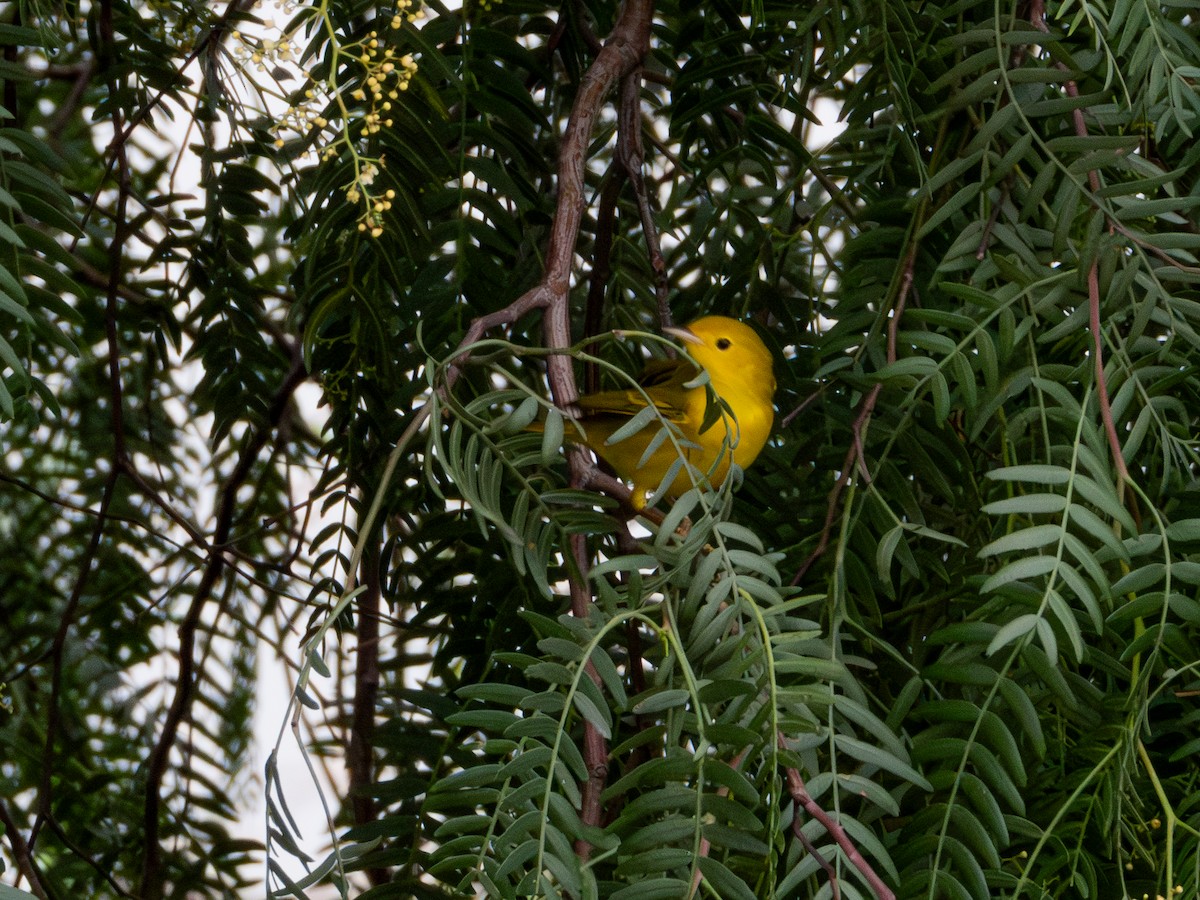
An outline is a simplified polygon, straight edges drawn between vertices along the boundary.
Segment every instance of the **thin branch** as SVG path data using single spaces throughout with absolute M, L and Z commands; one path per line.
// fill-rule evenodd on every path
M 572 0 L 572 5 L 575 15 L 579 36 L 592 54 L 598 56 L 603 49 L 603 45 L 595 33 L 588 18 L 587 8 L 581 0 Z
M 1124 460 L 1118 433 L 1112 413 L 1104 365 L 1100 290 L 1098 280 L 1099 258 L 1092 259 L 1087 276 L 1087 283 L 1089 314 L 1089 326 L 1092 336 L 1092 351 L 1096 383 L 1102 423 L 1121 487 L 1130 480 L 1130 474 Z M 1037 30 L 1048 33 L 1049 29 L 1045 21 L 1045 9 L 1044 0 L 1030 0 L 1030 21 Z M 1088 137 L 1089 133 L 1082 107 L 1076 106 L 1071 111 L 1077 137 Z M 1088 182 L 1093 196 L 1102 189 L 1098 169 L 1088 169 Z M 1065 90 L 1070 98 L 1079 98 L 1078 86 L 1074 78 L 1065 82 Z M 1105 213 L 1106 222 L 1112 235 L 1117 229 L 1117 223 Z M 1065 64 L 1058 62 L 1056 67 L 1065 72 L 1071 71 Z
M 879 900 L 895 900 L 895 894 L 882 880 L 863 856 L 842 826 L 817 804 L 808 792 L 806 785 L 798 769 L 787 767 L 786 776 L 790 793 L 797 808 L 794 827 L 799 818 L 799 807 L 803 807 L 810 817 L 818 821 L 868 883 Z M 781 749 L 787 749 L 785 738 L 781 731 L 776 738 Z M 830 883 L 836 893 L 837 889 L 835 881 Z
M 785 429 L 809 406 L 828 389 L 828 382 L 821 385 L 784 416 L 780 419 L 780 428 Z
M 296 346 L 290 367 L 270 403 L 266 422 L 248 440 L 235 467 L 224 484 L 218 501 L 216 522 L 211 543 L 214 547 L 187 611 L 179 627 L 179 669 L 174 696 L 159 736 L 148 761 L 144 818 L 145 854 L 140 893 L 145 900 L 158 900 L 163 896 L 164 878 L 159 841 L 162 785 L 180 727 L 189 716 L 196 686 L 196 644 L 202 613 L 227 565 L 226 556 L 221 550 L 229 541 L 235 518 L 238 491 L 250 476 L 269 435 L 283 418 L 293 393 L 306 377 L 303 356 Z
M 601 794 L 608 780 L 608 741 L 590 721 L 584 720 L 583 755 L 588 775 L 582 793 L 580 819 L 585 825 L 600 826 L 602 818 Z M 572 613 L 579 618 L 586 618 L 591 602 L 591 589 L 587 580 L 590 558 L 586 534 L 572 534 L 568 539 L 568 547 L 572 561 L 569 583 Z M 598 689 L 603 690 L 603 683 L 590 657 L 585 664 L 585 673 Z M 584 863 L 590 858 L 591 844 L 581 838 L 575 842 L 575 852 Z
M 43 824 L 52 818 L 56 743 L 60 724 L 63 672 L 67 640 L 88 582 L 107 523 L 107 515 L 127 453 L 124 434 L 123 395 L 120 365 L 122 357 L 117 329 L 118 291 L 122 276 L 125 240 L 130 229 L 126 215 L 131 173 L 123 145 L 114 152 L 112 163 L 117 166 L 118 184 L 113 236 L 108 248 L 108 281 L 104 323 L 108 366 L 110 421 L 113 438 L 112 460 L 105 481 L 95 523 L 74 584 L 56 630 L 51 649 L 51 685 L 45 737 L 42 752 L 42 774 L 38 789 L 38 812 L 28 842 L 31 853 Z M 110 55 L 115 42 L 111 0 L 105 0 L 99 6 L 98 35 L 102 60 Z M 113 117 L 113 133 L 121 132 L 122 115 L 118 108 Z
M 877 382 L 863 399 L 852 427 L 852 440 L 844 458 L 840 473 L 828 495 L 826 516 L 817 546 L 795 573 L 791 585 L 798 584 L 810 568 L 825 552 L 829 545 L 842 493 L 848 484 L 853 472 L 858 470 L 866 483 L 871 479 L 865 463 L 865 434 L 882 388 L 882 382 Z M 913 282 L 918 243 L 913 238 L 903 261 L 900 288 L 887 328 L 887 363 L 895 362 L 898 330 Z
M 47 900 L 49 895 L 43 885 L 36 861 L 31 852 L 30 848 L 4 802 L 0 798 L 0 822 L 4 827 L 4 832 L 8 838 L 13 858 L 20 873 L 29 882 L 31 892 L 43 900 Z
M 6 483 L 51 505 L 90 517 L 99 517 L 104 514 L 99 509 L 95 509 L 60 498 L 47 493 L 37 488 L 33 485 L 13 475 L 0 471 L 0 482 Z M 121 516 L 108 513 L 107 518 L 112 522 L 119 522 L 140 528 L 152 533 L 157 533 L 150 524 L 142 520 L 129 516 Z
M 114 128 L 114 138 L 108 149 L 112 152 L 98 182 L 103 185 L 111 174 L 116 163 L 118 152 L 123 153 L 124 148 L 136 130 L 185 78 L 185 72 L 208 48 L 209 44 L 223 35 L 235 14 L 251 8 L 254 0 L 229 0 L 225 10 L 206 31 L 176 69 L 172 76 L 130 119 L 126 126 Z M 80 225 L 81 233 L 86 233 L 86 224 L 99 200 L 101 193 L 99 188 L 94 194 L 82 217 Z M 79 238 L 71 244 L 72 253 Z M 113 123 L 118 124 L 116 115 Z
M 1113 459 L 1121 484 L 1130 481 L 1130 474 L 1124 460 L 1120 442 L 1111 408 L 1104 366 L 1101 323 L 1101 301 L 1098 280 L 1098 259 L 1093 259 L 1087 275 L 1089 310 L 1089 326 L 1092 336 L 1092 349 L 1096 382 L 1102 422 Z
M 581 224 L 584 204 L 585 156 L 596 118 L 604 99 L 620 79 L 637 70 L 648 51 L 653 8 L 653 0 L 628 0 L 609 38 L 581 82 L 560 150 L 558 180 L 558 204 L 547 251 L 547 265 L 544 282 L 553 294 L 543 322 L 547 347 L 566 348 L 571 342 L 568 298 L 570 270 Z M 588 773 L 581 803 L 581 819 L 585 825 L 600 825 L 600 797 L 608 776 L 607 742 L 591 722 L 584 722 L 584 758 Z M 572 535 L 569 542 L 574 564 L 569 578 L 573 614 L 586 618 L 591 602 L 591 588 L 586 577 L 590 562 L 585 535 Z M 564 355 L 550 356 L 547 365 L 551 393 L 558 407 L 570 410 L 578 394 L 570 358 Z M 581 448 L 575 447 L 568 454 L 573 486 L 587 484 L 595 468 Z M 591 845 L 580 840 L 576 845 L 576 854 L 585 862 L 590 858 Z M 589 660 L 588 674 L 599 686 L 600 680 Z
M 687 900 L 694 898 L 701 884 L 703 874 L 697 865 L 694 872 Z M 736 771 L 740 768 L 742 762 L 751 748 L 748 746 L 738 753 L 728 764 L 730 768 Z M 702 837 L 700 841 L 698 856 L 702 858 L 707 857 L 711 849 L 711 841 L 706 837 Z M 729 785 L 721 784 L 715 793 L 717 797 L 727 797 L 729 793 Z
M 1011 173 L 1002 183 L 1002 193 L 998 201 L 993 204 L 991 212 L 984 226 L 980 242 L 976 251 L 976 261 L 983 261 L 991 242 L 992 233 L 1009 196 L 1012 179 Z
M 376 805 L 369 791 L 376 778 L 373 751 L 376 727 L 376 713 L 380 682 L 380 607 L 381 595 L 380 546 L 377 538 L 369 541 L 361 562 L 362 582 L 366 588 L 356 599 L 356 648 L 354 674 L 354 694 L 352 700 L 352 720 L 347 762 L 350 775 L 349 790 L 355 826 L 373 822 L 377 814 Z M 377 867 L 367 869 L 367 876 L 373 887 L 388 881 L 387 870 Z
M 662 253 L 656 224 L 642 169 L 644 160 L 640 99 L 642 72 L 640 67 L 624 75 L 621 85 L 618 115 L 618 138 L 616 150 L 616 160 L 625 173 L 633 187 L 655 285 L 656 305 L 660 327 L 670 327 L 673 322 L 668 300 L 668 284 L 665 261 Z
M 826 857 L 821 853 L 804 832 L 799 813 L 800 803 L 796 802 L 794 806 L 792 825 L 793 834 L 800 842 L 808 854 L 814 858 L 825 873 L 829 881 L 834 900 L 840 900 L 840 887 L 836 871 Z
M 70 121 L 72 121 L 82 103 L 84 94 L 96 72 L 96 64 L 94 59 L 89 58 L 70 66 L 51 65 L 46 68 L 41 77 L 71 79 L 72 83 L 67 96 L 57 107 L 54 112 L 48 119 L 45 126 L 48 135 L 57 140 Z
M 114 877 L 110 867 L 93 858 L 80 846 L 69 837 L 56 819 L 52 815 L 48 820 L 49 826 L 65 847 L 98 873 L 101 877 L 112 889 L 116 896 L 138 900 L 135 896 L 119 884 Z
M 572 266 L 583 218 L 586 156 L 596 118 L 616 83 L 638 70 L 648 51 L 654 0 L 628 0 L 613 30 L 581 80 L 560 147 L 557 176 L 557 200 L 545 256 L 545 269 L 538 284 L 504 309 L 474 320 L 459 346 L 463 351 L 493 328 L 511 323 L 531 311 L 542 309 L 546 347 L 563 351 L 572 344 L 568 298 Z M 584 758 L 588 773 L 581 805 L 581 820 L 588 825 L 600 824 L 600 795 L 607 779 L 607 741 L 589 721 L 584 724 Z M 592 600 L 587 578 L 589 559 L 585 535 L 573 535 L 569 542 L 571 569 L 569 581 L 573 614 L 586 617 Z M 579 394 L 570 357 L 561 352 L 547 358 L 547 376 L 553 401 L 561 409 L 571 412 Z M 572 446 L 567 453 L 573 488 L 603 483 L 602 475 L 582 448 Z M 448 390 L 458 378 L 467 353 L 459 353 L 447 374 L 444 389 Z M 590 856 L 591 846 L 580 840 L 575 851 L 585 862 Z M 628 502 L 629 490 L 622 485 L 620 495 Z M 589 668 L 588 674 L 599 683 L 598 673 Z
M 557 179 L 557 200 L 545 257 L 546 261 L 543 276 L 539 283 L 505 308 L 473 320 L 459 347 L 466 348 L 494 328 L 512 323 L 532 311 L 543 310 L 546 347 L 565 350 L 571 343 L 568 300 L 571 270 L 584 212 L 584 180 L 586 155 L 595 120 L 605 100 L 618 81 L 638 68 L 648 50 L 653 8 L 652 0 L 629 0 L 611 34 L 580 83 L 560 149 Z M 547 366 L 551 394 L 557 406 L 570 412 L 578 393 L 570 360 L 566 355 L 549 356 Z M 590 464 L 581 450 L 569 453 L 573 478 L 578 479 Z M 461 353 L 447 373 L 446 388 L 452 387 L 466 359 Z
M 602 185 L 596 214 L 595 233 L 584 319 L 584 336 L 591 336 L 599 333 L 602 324 L 604 307 L 611 273 L 611 252 L 613 241 L 616 207 L 625 177 L 625 171 L 621 166 L 614 164 Z M 600 390 L 599 367 L 593 363 L 587 363 L 584 373 L 584 389 L 587 394 Z M 585 348 L 588 353 L 594 355 L 598 346 L 593 343 Z

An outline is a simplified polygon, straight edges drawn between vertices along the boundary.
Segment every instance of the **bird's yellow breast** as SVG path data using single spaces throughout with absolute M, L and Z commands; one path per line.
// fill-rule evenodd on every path
M 775 384 L 770 353 L 752 328 L 727 317 L 709 316 L 683 329 L 668 329 L 668 333 L 680 338 L 693 360 L 706 371 L 713 391 L 723 402 L 713 423 L 703 427 L 709 411 L 708 392 L 703 384 L 693 384 L 700 372 L 687 361 L 653 363 L 640 390 L 612 391 L 582 397 L 581 442 L 589 446 L 624 479 L 633 483 L 635 506 L 644 503 L 646 494 L 657 490 L 675 466 L 677 470 L 665 494 L 675 499 L 704 479 L 716 487 L 724 482 L 732 461 L 744 469 L 753 463 L 769 439 L 774 420 L 773 399 Z M 669 425 L 652 423 L 620 441 L 609 443 L 615 432 L 648 405 L 647 396 Z M 689 473 L 676 466 L 680 458 L 694 471 Z M 660 435 L 663 427 L 671 429 L 671 437 Z

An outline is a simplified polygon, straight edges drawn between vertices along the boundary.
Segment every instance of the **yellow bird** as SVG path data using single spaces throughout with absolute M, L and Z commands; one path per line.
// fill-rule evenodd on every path
M 619 477 L 632 483 L 634 508 L 644 508 L 648 494 L 658 489 L 680 457 L 700 477 L 717 487 L 725 480 L 732 460 L 745 469 L 756 459 L 768 439 L 774 420 L 773 399 L 776 387 L 771 353 L 753 329 L 741 322 L 724 316 L 706 316 L 685 327 L 668 327 L 663 330 L 682 343 L 693 361 L 706 371 L 713 391 L 726 405 L 733 416 L 716 404 L 710 412 L 706 386 L 692 384 L 700 373 L 688 359 L 650 361 L 638 380 L 639 388 L 605 391 L 581 397 L 578 401 L 582 414 L 569 438 L 587 446 L 612 467 Z M 633 434 L 612 442 L 614 434 L 648 406 L 647 396 L 664 420 L 672 424 L 673 436 L 663 435 L 657 416 Z M 677 498 L 693 486 L 693 480 L 682 466 L 677 469 L 665 496 Z

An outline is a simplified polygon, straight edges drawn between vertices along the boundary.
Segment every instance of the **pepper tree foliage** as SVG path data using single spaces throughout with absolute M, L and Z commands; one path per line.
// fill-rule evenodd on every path
M 273 894 L 302 896 L 322 881 L 363 896 L 781 897 L 1054 897 L 1195 894 L 1200 888 L 1197 738 L 1200 512 L 1196 488 L 1200 58 L 1195 11 L 1174 2 L 721 3 L 502 2 L 390 7 L 341 0 L 269 11 L 242 5 L 27 2 L 5 12 L 0 180 L 0 403 L 4 440 L 0 514 L 1 821 L 8 879 L 41 896 L 241 896 L 259 877 L 237 799 L 250 791 L 257 653 L 293 659 L 294 718 L 311 766 L 334 773 L 330 822 L 297 819 L 297 778 L 268 764 L 267 878 Z M 561 461 L 555 437 L 521 431 L 540 411 L 578 386 L 626 383 L 654 343 L 665 300 L 676 322 L 711 313 L 751 318 L 776 354 L 778 433 L 740 485 L 687 494 L 637 538 L 624 529 L 619 489 Z M 831 100 L 846 127 L 828 146 L 815 146 L 809 125 Z M 319 387 L 323 426 L 298 410 L 294 395 L 307 378 Z M 304 857 L 296 837 L 329 830 L 334 850 L 323 862 Z

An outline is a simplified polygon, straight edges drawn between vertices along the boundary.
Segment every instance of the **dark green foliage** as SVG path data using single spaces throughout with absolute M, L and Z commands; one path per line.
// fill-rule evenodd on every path
M 1200 600 L 1198 195 L 1200 39 L 1187 4 L 1066 4 L 690 2 L 658 3 L 635 116 L 660 268 L 650 256 L 614 91 L 599 109 L 586 148 L 565 146 L 567 122 L 602 43 L 630 4 L 504 0 L 398 10 L 358 1 L 288 9 L 286 55 L 254 12 L 177 0 L 153 5 L 17 3 L 0 24 L 0 459 L 0 797 L 9 870 L 48 896 L 246 896 L 265 843 L 270 895 L 395 897 L 816 898 L 877 896 L 872 874 L 902 898 L 1192 896 L 1199 892 Z M 460 348 L 472 319 L 502 311 L 541 281 L 548 260 L 561 153 L 579 148 L 586 164 L 568 307 L 578 382 L 617 385 L 663 346 L 651 338 L 660 276 L 677 322 L 712 313 L 751 318 L 776 355 L 778 434 L 745 477 L 664 505 L 666 523 L 636 541 L 622 535 L 614 501 L 570 486 L 547 393 L 541 316 L 525 315 Z M 301 811 L 309 783 L 288 770 L 280 743 L 266 768 L 267 832 L 242 822 L 255 781 L 255 713 L 284 733 L 293 713 L 306 761 L 333 774 L 326 821 Z M 292 704 L 258 711 L 260 658 L 290 661 Z M 323 420 L 315 426 L 292 399 L 306 375 L 318 386 Z M 834 115 L 846 127 L 823 147 L 812 129 Z M 191 144 L 186 172 L 155 133 Z M 300 839 L 329 838 L 313 860 Z M 573 613 L 570 584 L 591 596 Z M 571 554 L 582 535 L 588 571 Z

